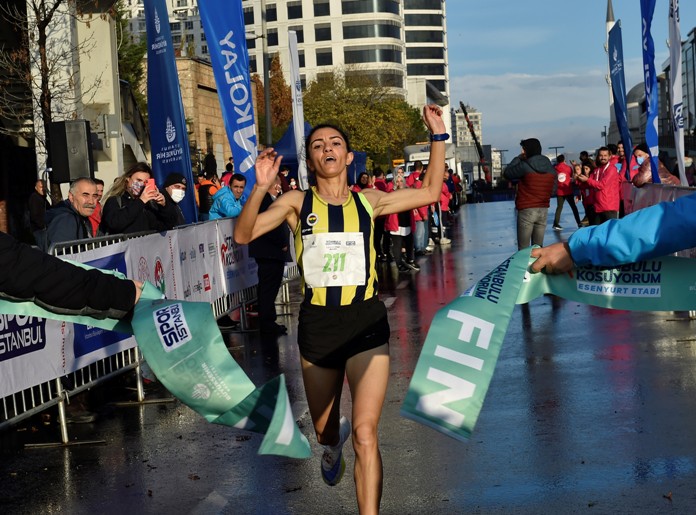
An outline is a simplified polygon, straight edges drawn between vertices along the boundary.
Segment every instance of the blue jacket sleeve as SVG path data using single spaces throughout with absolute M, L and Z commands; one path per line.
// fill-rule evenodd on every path
M 597 226 L 580 229 L 573 234 L 568 242 L 573 260 L 578 265 L 613 266 L 667 255 L 681 250 L 696 247 L 696 193 L 680 198 L 673 202 L 665 202 L 639 210 L 621 219 L 607 221 Z

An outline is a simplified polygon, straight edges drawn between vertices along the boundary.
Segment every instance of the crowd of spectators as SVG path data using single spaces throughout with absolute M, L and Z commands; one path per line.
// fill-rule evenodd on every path
M 400 273 L 408 273 L 421 270 L 416 261 L 417 257 L 432 254 L 436 245 L 445 246 L 450 244 L 449 231 L 458 210 L 462 203 L 463 190 L 460 177 L 451 170 L 447 170 L 441 191 L 440 202 L 405 212 L 377 218 L 374 222 L 375 226 L 374 245 L 379 261 L 386 263 L 394 263 Z M 352 191 L 362 191 L 366 189 L 377 189 L 387 192 L 408 188 L 420 189 L 427 170 L 421 161 L 416 161 L 412 172 L 407 174 L 403 166 L 397 169 L 391 181 L 387 180 L 383 171 L 377 168 L 371 176 L 365 172 L 360 173 L 352 187 Z
M 517 188 L 516 196 L 518 241 L 518 248 L 524 248 L 530 245 L 543 245 L 543 236 L 546 229 L 549 200 L 555 195 L 557 200 L 552 228 L 557 231 L 563 230 L 560 221 L 564 205 L 568 204 L 573 214 L 577 227 L 601 224 L 608 220 L 623 217 L 622 184 L 628 182 L 639 188 L 653 181 L 649 148 L 644 142 L 637 145 L 627 155 L 622 142 L 601 147 L 592 155 L 586 151 L 581 152 L 578 161 L 571 160 L 569 165 L 564 155 L 558 155 L 552 169 L 550 160 L 541 154 L 541 144 L 533 138 L 521 141 L 522 152 L 503 170 L 503 177 L 513 182 Z M 663 154 L 658 160 L 658 175 L 661 183 L 668 185 L 680 185 L 677 163 L 669 163 Z M 686 177 L 689 186 L 696 186 L 695 176 L 696 167 L 690 156 L 684 158 Z M 584 212 L 582 218 L 576 204 L 582 204 Z

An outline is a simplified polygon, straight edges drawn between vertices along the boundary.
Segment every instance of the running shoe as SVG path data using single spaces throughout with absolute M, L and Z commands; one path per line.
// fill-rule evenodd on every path
M 408 267 L 415 271 L 420 271 L 420 266 L 413 260 L 409 260 L 404 262 Z
M 341 417 L 340 421 L 339 436 L 339 443 L 335 446 L 326 446 L 321 461 L 321 469 L 322 477 L 325 483 L 330 486 L 336 486 L 341 480 L 345 470 L 345 461 L 342 452 L 342 448 L 344 444 L 348 439 L 351 433 L 351 427 L 350 423 L 346 417 Z
M 451 239 L 444 237 L 443 236 L 440 240 L 440 245 L 446 245 L 451 244 Z
M 558 231 L 562 231 L 562 227 L 559 225 L 553 225 L 553 230 Z

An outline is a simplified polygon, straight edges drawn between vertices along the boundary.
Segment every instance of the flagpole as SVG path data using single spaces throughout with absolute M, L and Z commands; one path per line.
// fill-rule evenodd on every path
M 265 142 L 266 146 L 272 146 L 271 107 L 270 92 L 270 77 L 267 34 L 267 21 L 266 0 L 261 0 L 262 26 L 262 45 L 264 76 L 264 91 L 265 113 L 266 135 Z

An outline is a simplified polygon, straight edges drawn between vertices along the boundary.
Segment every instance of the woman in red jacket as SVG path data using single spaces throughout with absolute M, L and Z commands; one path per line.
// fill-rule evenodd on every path
M 560 223 L 560 218 L 563 208 L 564 202 L 568 202 L 573 213 L 578 228 L 581 227 L 581 222 L 573 193 L 573 171 L 569 165 L 565 161 L 565 156 L 562 154 L 557 157 L 557 163 L 555 167 L 557 174 L 557 206 L 554 218 L 553 229 L 558 231 L 562 230 Z

